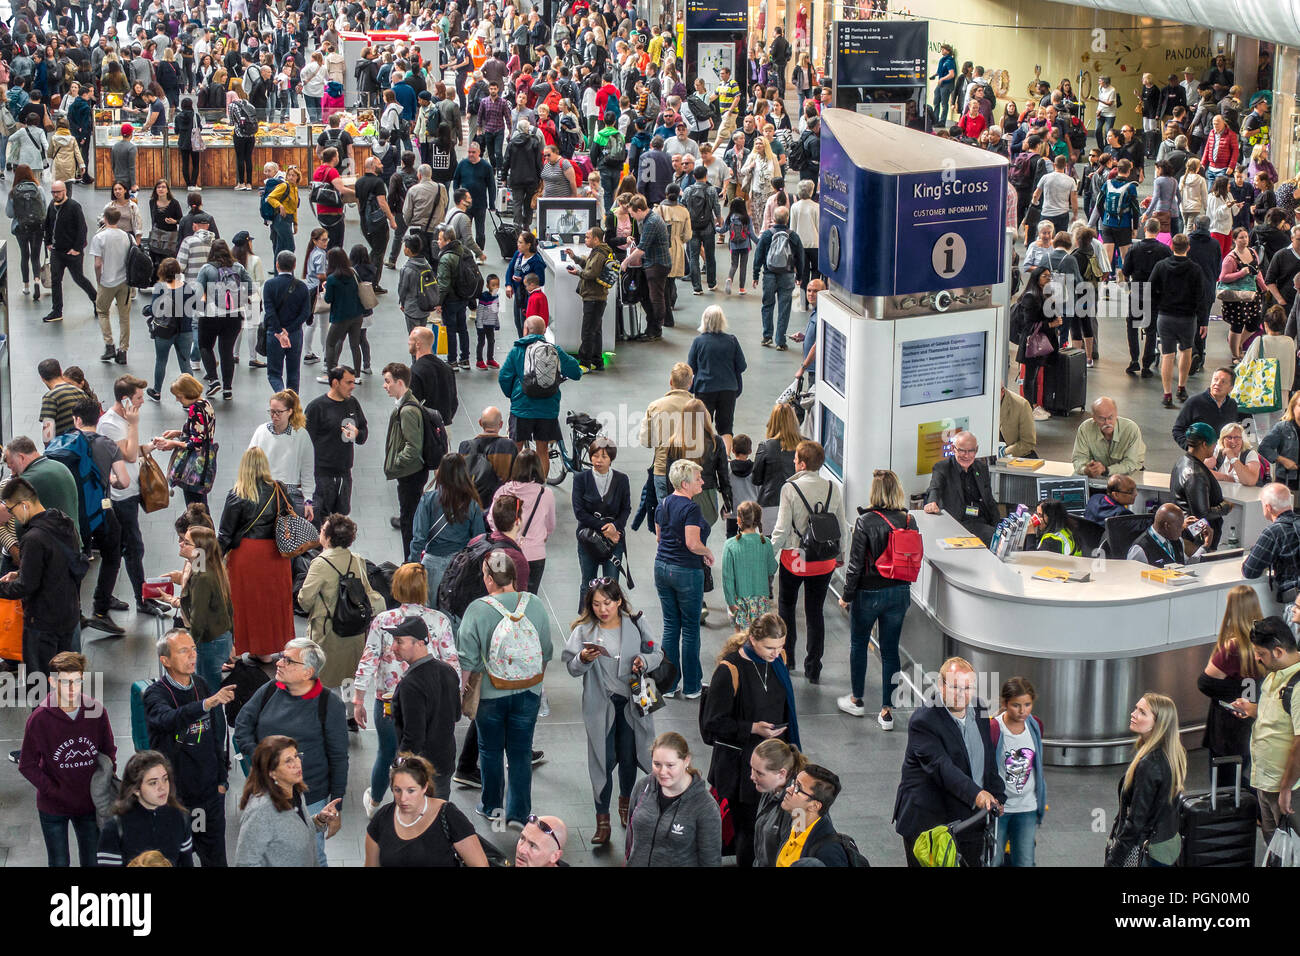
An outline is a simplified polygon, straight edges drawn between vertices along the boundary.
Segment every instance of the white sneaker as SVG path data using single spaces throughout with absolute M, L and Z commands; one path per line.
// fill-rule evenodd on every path
M 367 788 L 363 791 L 362 798 L 363 807 L 368 819 L 372 818 L 379 808 L 372 800 L 369 788 Z
M 683 695 L 684 699 L 689 700 L 693 700 L 697 699 L 701 697 L 702 691 L 697 691 L 693 693 L 684 693 Z
M 1040 406 L 1035 406 L 1032 413 L 1032 417 L 1034 421 L 1044 421 L 1048 420 L 1052 417 L 1050 413 Z
M 855 717 L 863 717 L 866 712 L 865 706 L 862 704 L 855 703 L 851 694 L 837 698 L 837 705 L 840 710 Z
M 329 378 L 325 375 L 321 375 L 316 378 L 316 382 L 323 384 L 329 384 Z
M 878 724 L 882 730 L 887 732 L 894 730 L 894 719 L 893 721 L 892 710 L 889 714 L 883 713 L 878 714 L 877 719 Z

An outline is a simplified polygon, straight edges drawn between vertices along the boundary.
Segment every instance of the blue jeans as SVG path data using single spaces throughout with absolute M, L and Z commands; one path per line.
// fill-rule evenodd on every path
M 293 224 L 292 220 L 282 215 L 277 215 L 270 224 L 270 235 L 272 243 L 273 257 L 282 251 L 295 252 L 295 241 L 293 233 Z
M 664 628 L 663 645 L 666 656 L 678 667 L 684 693 L 694 694 L 701 690 L 702 674 L 699 656 L 700 636 L 700 615 L 703 603 L 704 572 L 702 568 L 688 568 L 655 560 L 655 584 L 661 604 Z M 674 691 L 678 688 L 675 682 L 672 688 L 660 688 L 664 692 Z
M 436 606 L 436 595 L 442 578 L 455 555 L 440 555 L 426 554 L 419 560 L 426 571 L 428 586 L 428 605 L 432 607 Z
M 938 85 L 935 90 L 933 105 L 935 124 L 939 126 L 946 125 L 950 103 L 954 88 L 954 82 L 946 82 Z
M 600 576 L 616 578 L 617 570 L 614 563 L 614 559 L 625 553 L 625 543 L 621 540 L 607 560 L 600 562 L 582 545 L 578 544 L 577 549 L 580 568 L 579 595 L 579 614 L 583 610 L 586 593 L 589 582 Z
M 271 388 L 277 392 L 287 387 L 299 392 L 303 338 L 303 327 L 288 333 L 290 342 L 289 349 L 283 348 L 274 334 L 267 330 L 266 343 L 267 378 Z
M 850 663 L 851 694 L 857 700 L 864 700 L 866 672 L 868 668 L 870 636 L 873 625 L 879 624 L 878 638 L 882 662 L 882 707 L 892 707 L 891 699 L 894 676 L 900 670 L 899 641 L 904 618 L 910 606 L 910 584 L 900 585 L 879 590 L 860 590 L 855 593 L 851 608 Z
M 323 867 L 328 866 L 325 850 L 325 842 L 326 836 L 325 831 L 315 829 L 317 858 L 318 866 Z M 329 801 L 324 799 L 307 805 L 307 811 L 309 819 L 322 811 Z
M 994 858 L 997 865 L 1007 865 L 1015 867 L 1035 867 L 1035 844 L 1037 821 L 1037 814 L 1036 810 L 1015 813 L 1005 813 L 998 818 L 997 827 L 997 851 Z M 1010 840 L 1009 862 L 1004 862 L 1002 850 Z
M 669 479 L 666 475 L 653 475 L 653 481 L 658 501 L 662 503 L 673 491 Z
M 796 282 L 795 273 L 772 273 L 765 270 L 762 276 L 762 304 L 761 308 L 762 334 L 765 339 L 775 338 L 775 344 L 779 346 L 786 344 L 786 332 L 789 322 L 792 303 L 792 295 Z M 776 328 L 774 337 L 772 317 L 774 305 L 777 311 Z
M 1095 130 L 1095 141 L 1098 149 L 1104 150 L 1106 146 L 1109 133 L 1115 124 L 1116 117 L 1112 116 L 1102 116 L 1098 115 L 1096 119 Z
M 47 851 L 47 863 L 50 868 L 70 868 L 70 847 L 67 824 L 71 823 L 77 838 L 80 867 L 94 867 L 100 833 L 94 813 L 81 816 L 66 816 L 37 811 Z
M 468 361 L 469 349 L 469 338 L 467 324 L 467 301 L 444 301 L 442 308 L 442 322 L 447 331 L 448 347 L 447 363 L 454 364 L 459 360 Z
M 174 348 L 181 373 L 189 373 L 191 369 L 191 358 L 194 342 L 193 332 L 180 332 L 172 338 L 155 338 L 153 342 L 155 350 L 154 390 L 161 392 L 169 355 Z
M 397 752 L 398 741 L 393 718 L 384 714 L 383 702 L 375 697 L 372 721 L 378 738 L 378 749 L 372 771 L 370 787 L 371 798 L 376 806 L 382 803 L 389 788 L 389 770 Z
M 197 655 L 196 672 L 208 686 L 209 693 L 215 693 L 222 683 L 222 666 L 230 657 L 233 647 L 233 636 L 230 630 L 218 637 L 197 645 Z
M 479 741 L 479 756 L 482 785 L 481 809 L 490 816 L 495 816 L 502 807 L 502 797 L 505 790 L 505 817 L 507 821 L 524 822 L 531 813 L 531 767 L 533 736 L 540 704 L 540 695 L 528 689 L 504 697 L 484 698 L 479 703 L 475 720 Z M 508 762 L 509 785 L 506 789 L 506 771 L 502 760 Z

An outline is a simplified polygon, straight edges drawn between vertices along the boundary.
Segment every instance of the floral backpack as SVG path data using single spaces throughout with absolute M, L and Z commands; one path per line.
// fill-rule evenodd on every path
M 518 604 L 514 612 L 509 611 L 493 597 L 484 597 L 484 601 L 503 617 L 493 631 L 485 663 L 488 677 L 493 687 L 502 690 L 526 689 L 540 683 L 544 678 L 541 643 L 537 630 L 525 613 L 531 595 L 525 592 L 520 594 Z

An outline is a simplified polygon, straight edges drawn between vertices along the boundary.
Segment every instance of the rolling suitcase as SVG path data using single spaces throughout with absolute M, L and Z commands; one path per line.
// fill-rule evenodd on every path
M 1242 790 L 1242 758 L 1238 756 L 1211 759 L 1211 787 L 1208 793 L 1185 794 L 1179 798 L 1179 830 L 1182 841 L 1179 865 L 1186 867 L 1253 867 L 1255 863 L 1257 800 L 1253 792 Z M 1236 778 L 1233 788 L 1220 790 L 1218 786 L 1218 772 L 1221 765 L 1235 764 Z
M 150 679 L 135 680 L 130 686 L 130 717 L 132 741 L 136 752 L 150 749 L 147 721 L 147 717 L 143 702 L 143 696 L 148 687 L 155 682 Z
M 519 227 L 512 222 L 504 222 L 494 210 L 489 210 L 494 226 L 493 235 L 498 244 L 501 255 L 507 262 L 516 254 Z
M 1065 348 L 1054 355 L 1044 365 L 1043 408 L 1054 415 L 1068 415 L 1074 410 L 1084 408 L 1086 403 L 1086 357 L 1082 349 Z

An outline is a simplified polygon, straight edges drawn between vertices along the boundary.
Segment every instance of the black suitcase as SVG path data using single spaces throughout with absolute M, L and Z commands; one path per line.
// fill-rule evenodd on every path
M 1086 355 L 1081 349 L 1065 348 L 1051 356 L 1044 367 L 1043 392 L 1043 408 L 1054 415 L 1067 415 L 1075 410 L 1084 408 L 1086 403 Z
M 1253 867 L 1255 863 L 1257 800 L 1253 791 L 1242 789 L 1242 758 L 1238 756 L 1211 759 L 1211 788 L 1208 793 L 1184 794 L 1179 799 L 1179 830 L 1182 841 L 1179 865 L 1186 867 Z M 1234 786 L 1220 790 L 1218 786 L 1218 772 L 1220 765 L 1235 764 L 1236 778 Z
M 517 253 L 517 243 L 519 232 L 519 228 L 515 223 L 502 221 L 495 210 L 489 210 L 494 224 L 494 237 L 498 244 L 501 255 L 507 262 Z

